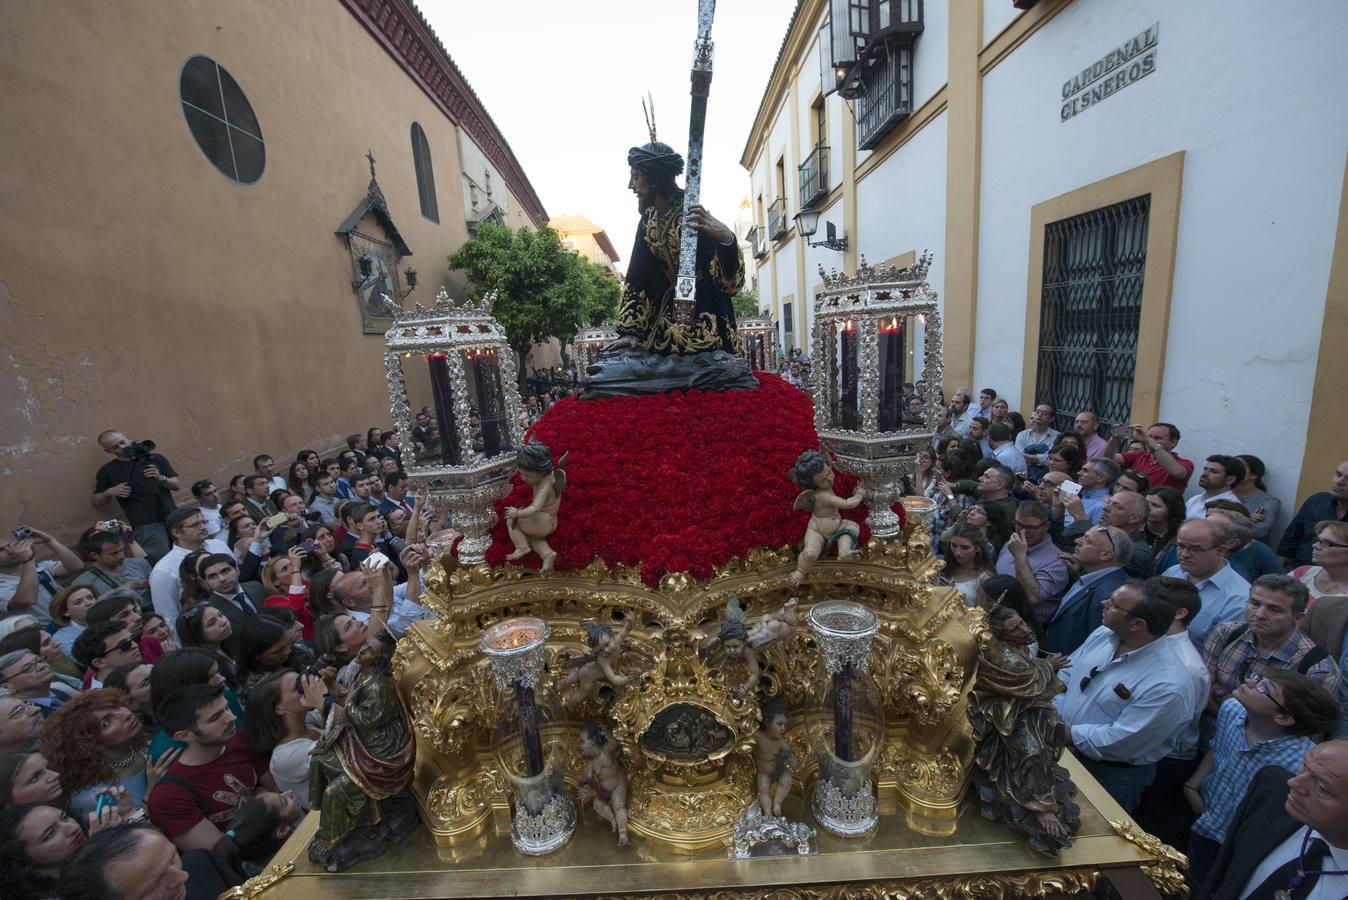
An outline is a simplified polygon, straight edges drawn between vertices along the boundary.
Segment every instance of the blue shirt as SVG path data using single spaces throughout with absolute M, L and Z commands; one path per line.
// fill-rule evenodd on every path
M 1019 449 L 1010 441 L 992 449 L 992 456 L 1000 463 L 1019 475 L 1026 476 L 1028 467 L 1027 461 Z
M 1199 592 L 1202 609 L 1188 626 L 1189 636 L 1195 647 L 1201 652 L 1212 629 L 1221 623 L 1241 618 L 1249 596 L 1250 584 L 1228 564 L 1224 563 L 1221 569 L 1202 581 L 1192 582 Z M 1164 576 L 1190 580 L 1188 575 L 1178 564 L 1162 572 Z
M 1200 787 L 1206 809 L 1192 827 L 1196 834 L 1219 843 L 1225 840 L 1235 813 L 1256 773 L 1265 766 L 1274 765 L 1284 768 L 1291 774 L 1300 769 L 1305 752 L 1316 745 L 1309 737 L 1289 735 L 1248 744 L 1244 728 L 1249 714 L 1236 698 L 1228 698 L 1220 707 L 1211 748 L 1215 766 Z
M 1110 496 L 1109 488 L 1097 488 L 1095 489 L 1083 490 L 1079 496 L 1087 519 L 1094 525 L 1099 523 L 1105 506 Z M 1064 512 L 1064 524 L 1069 525 L 1078 520 L 1069 513 Z

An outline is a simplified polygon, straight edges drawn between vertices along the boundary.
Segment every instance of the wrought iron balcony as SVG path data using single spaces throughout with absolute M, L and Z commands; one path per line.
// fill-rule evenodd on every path
M 768 243 L 764 235 L 764 228 L 761 226 L 755 226 L 750 228 L 747 236 L 751 245 L 752 255 L 755 258 L 762 258 L 767 254 L 768 248 Z
M 857 136 L 859 149 L 872 149 L 913 110 L 912 58 L 913 46 L 907 40 L 887 41 L 877 59 L 861 66 L 861 85 L 856 101 Z
M 895 41 L 905 41 L 911 44 L 924 29 L 924 0 L 830 0 L 830 8 L 827 61 L 832 71 L 823 78 L 825 93 L 837 90 L 846 98 L 856 97 L 862 89 L 863 71 Z
M 768 237 L 771 241 L 780 239 L 788 233 L 789 223 L 786 212 L 786 200 L 783 196 L 775 200 L 767 209 L 768 228 Z
M 829 193 L 829 175 L 828 171 L 829 147 L 819 143 L 799 167 L 800 189 L 800 200 L 802 208 L 810 206 Z

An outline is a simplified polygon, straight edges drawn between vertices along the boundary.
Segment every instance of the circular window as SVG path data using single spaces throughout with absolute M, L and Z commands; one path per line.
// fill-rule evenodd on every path
M 230 73 L 214 61 L 204 56 L 193 56 L 183 67 L 180 80 L 180 97 L 187 124 L 200 148 L 215 166 L 228 177 L 241 183 L 254 183 L 260 178 L 265 166 L 265 149 L 258 121 L 244 93 Z

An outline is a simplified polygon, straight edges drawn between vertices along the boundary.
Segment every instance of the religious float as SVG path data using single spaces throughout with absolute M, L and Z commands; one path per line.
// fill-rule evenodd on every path
M 362 689 L 374 698 L 390 677 L 399 701 L 380 733 L 348 729 L 321 771 L 370 787 L 363 820 L 323 796 L 265 873 L 232 892 L 233 897 L 837 897 L 958 898 L 1081 895 L 1141 897 L 1183 893 L 1183 857 L 1139 829 L 1062 748 L 1062 726 L 1047 699 L 1059 688 L 1052 662 L 1030 656 L 1013 612 L 966 607 L 959 591 L 939 583 L 926 498 L 903 496 L 902 481 L 933 434 L 899 417 L 902 384 L 914 382 L 929 409 L 941 402 L 941 321 L 925 252 L 913 265 L 828 274 L 815 300 L 810 394 L 750 365 L 729 301 L 744 281 L 734 234 L 699 206 L 701 126 L 710 74 L 711 0 L 703 0 L 693 75 L 694 95 L 687 188 L 676 186 L 685 161 L 656 137 L 628 154 L 643 216 L 610 343 L 588 354 L 585 395 L 560 401 L 521 434 L 516 369 L 488 296 L 402 313 L 387 334 L 386 372 L 406 470 L 454 526 L 436 536 L 421 603 L 431 611 L 398 641 L 387 677 L 376 659 L 362 661 Z M 414 410 L 428 413 L 433 439 L 413 442 Z M 409 831 L 405 796 L 410 793 L 424 828 Z

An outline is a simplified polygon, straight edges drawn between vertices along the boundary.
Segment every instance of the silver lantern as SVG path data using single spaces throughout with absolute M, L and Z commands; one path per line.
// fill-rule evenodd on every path
M 855 276 L 820 270 L 824 285 L 814 302 L 812 394 L 815 402 L 816 430 L 824 446 L 835 454 L 840 468 L 860 477 L 865 488 L 869 527 L 877 538 L 897 536 L 900 522 L 892 507 L 900 498 L 903 475 L 913 472 L 917 451 L 934 437 L 930 412 L 939 405 L 942 377 L 941 324 L 936 294 L 925 280 L 933 256 L 926 250 L 912 267 L 870 266 L 863 257 Z M 902 384 L 921 382 L 920 397 L 925 414 L 904 407 Z
M 603 348 L 620 337 L 612 324 L 600 324 L 579 329 L 572 343 L 577 375 L 584 381 L 588 366 L 595 362 Z
M 744 347 L 744 354 L 751 370 L 775 372 L 778 366 L 777 325 L 770 312 L 761 312 L 756 315 L 741 317 L 737 321 L 737 328 Z
M 450 525 L 463 535 L 457 557 L 466 564 L 481 562 L 490 543 L 489 532 L 496 520 L 493 504 L 510 491 L 509 478 L 516 464 L 516 452 L 521 443 L 521 406 L 515 362 L 502 326 L 492 315 L 495 293 L 487 294 L 480 303 L 452 301 L 442 286 L 431 309 L 420 306 L 401 313 L 386 334 L 385 365 L 392 415 L 399 433 L 403 466 L 413 483 L 425 486 L 433 501 L 450 509 Z

